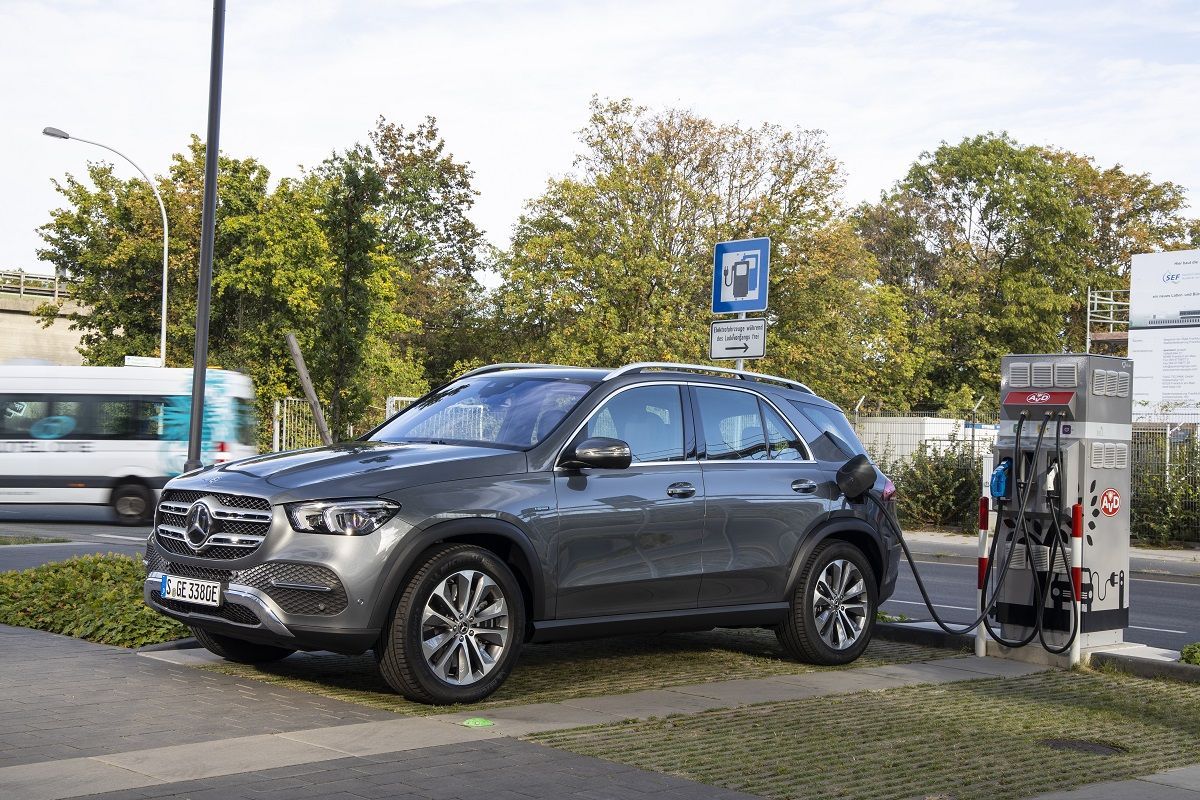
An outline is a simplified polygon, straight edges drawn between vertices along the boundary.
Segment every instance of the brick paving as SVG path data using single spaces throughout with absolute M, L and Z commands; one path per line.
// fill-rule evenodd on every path
M 395 714 L 300 692 L 140 657 L 131 651 L 37 631 L 0 625 L 0 767 L 137 750 L 146 748 L 395 718 Z

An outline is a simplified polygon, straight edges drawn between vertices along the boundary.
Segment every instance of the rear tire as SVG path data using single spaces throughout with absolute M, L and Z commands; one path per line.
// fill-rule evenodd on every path
M 200 644 L 212 653 L 230 661 L 249 664 L 274 662 L 291 655 L 296 650 L 241 640 L 210 632 L 197 627 L 191 627 L 191 631 Z
M 128 526 L 138 526 L 147 525 L 152 522 L 154 511 L 154 496 L 152 491 L 141 483 L 123 483 L 113 490 L 110 500 L 110 505 L 117 517 L 119 523 Z
M 517 659 L 525 630 L 525 612 L 522 591 L 510 568 L 490 550 L 461 544 L 435 547 L 425 553 L 418 568 L 402 588 L 375 651 L 381 675 L 390 686 L 408 699 L 429 704 L 472 703 L 489 696 L 503 684 Z
M 798 584 L 791 599 L 789 616 L 786 622 L 776 628 L 776 634 L 786 653 L 792 658 L 813 664 L 830 665 L 846 664 L 858 658 L 868 645 L 873 631 L 878 600 L 878 588 L 874 571 L 862 551 L 847 542 L 832 540 L 820 544 L 808 558 L 800 574 Z

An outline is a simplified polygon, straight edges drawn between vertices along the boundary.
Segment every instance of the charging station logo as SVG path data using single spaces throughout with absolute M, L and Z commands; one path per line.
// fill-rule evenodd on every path
M 1121 499 L 1119 494 L 1114 488 L 1107 488 L 1101 495 L 1099 503 L 1099 508 L 1103 514 L 1110 517 L 1114 516 L 1119 512 L 1121 505 Z
M 1051 399 L 1050 394 L 1040 392 L 1038 393 L 1032 393 L 1027 397 L 1026 402 L 1030 404 L 1041 404 L 1048 403 Z

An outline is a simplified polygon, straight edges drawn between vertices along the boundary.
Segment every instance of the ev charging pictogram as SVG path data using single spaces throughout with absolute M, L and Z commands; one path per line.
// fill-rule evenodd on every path
M 770 253 L 770 238 L 758 238 L 717 243 L 714 250 L 714 263 L 712 311 L 717 314 L 764 311 L 767 307 L 768 281 Z

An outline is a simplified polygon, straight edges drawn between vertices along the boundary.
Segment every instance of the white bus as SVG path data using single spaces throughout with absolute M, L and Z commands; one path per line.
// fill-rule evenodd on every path
M 168 479 L 183 471 L 190 421 L 192 373 L 190 369 L 122 367 L 0 366 L 0 503 L 49 504 L 102 504 L 111 506 L 122 524 L 146 524 L 152 519 L 158 492 Z M 229 461 L 257 453 L 252 383 L 244 374 L 221 370 L 209 370 L 206 382 L 202 462 L 206 464 Z

